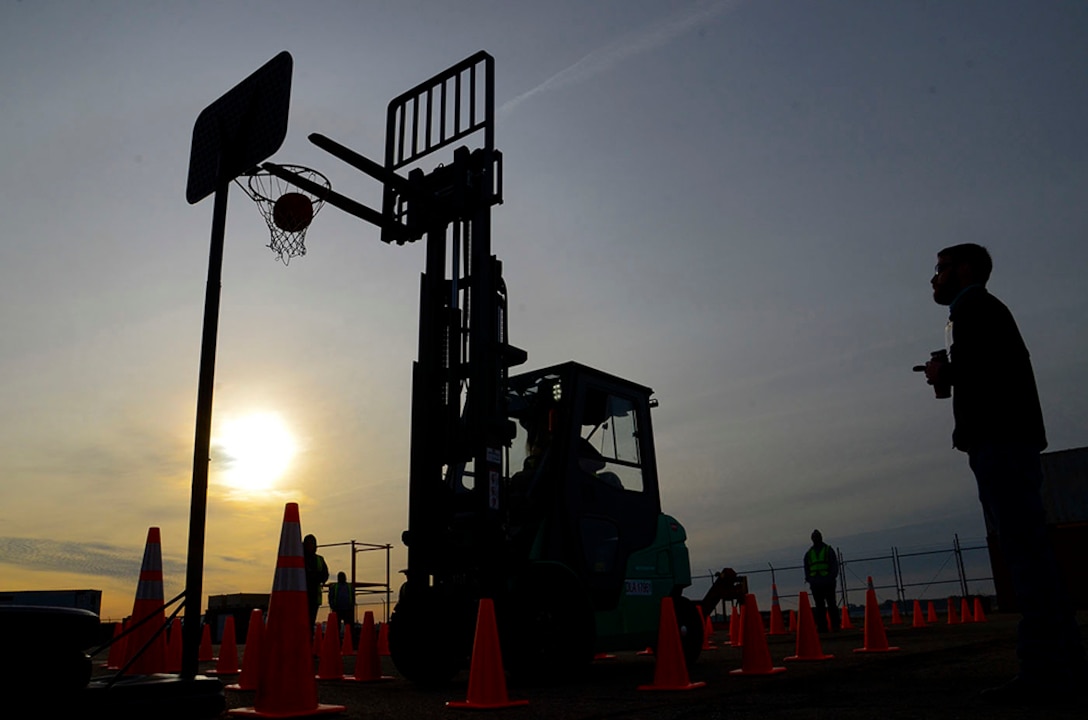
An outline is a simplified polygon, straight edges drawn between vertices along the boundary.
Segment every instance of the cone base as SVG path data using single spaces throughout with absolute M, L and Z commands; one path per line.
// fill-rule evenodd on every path
M 756 671 L 744 670 L 743 668 L 730 671 L 729 674 L 739 676 L 746 675 L 748 676 L 777 674 L 786 671 L 786 667 L 773 667 L 767 671 Z
M 900 647 L 888 647 L 884 648 L 857 648 L 852 651 L 858 653 L 876 653 L 885 652 L 896 651 L 900 650 Z
M 483 703 L 468 701 L 446 701 L 446 707 L 457 709 L 485 710 L 524 706 L 529 704 L 529 700 L 510 700 L 498 703 Z
M 706 682 L 699 681 L 701 682 L 691 682 L 686 685 L 676 685 L 672 686 L 666 685 L 644 685 L 638 686 L 637 690 L 654 691 L 683 691 L 706 687 Z
M 253 707 L 236 708 L 228 710 L 228 714 L 232 716 L 272 718 L 283 718 L 306 717 L 328 714 L 336 714 L 346 712 L 346 706 L 322 704 L 319 703 L 315 709 L 304 711 L 279 713 L 258 711 Z
M 377 682 L 395 680 L 395 676 L 382 675 L 375 677 L 358 678 L 353 675 L 348 675 L 343 678 L 343 680 L 363 683 L 372 682 Z
M 822 654 L 820 655 L 798 656 L 788 656 L 783 658 L 784 661 L 815 661 L 826 660 L 834 658 L 834 654 Z
M 228 690 L 237 691 L 247 691 L 252 692 L 257 689 L 255 684 L 251 685 L 243 686 L 238 683 L 233 683 L 224 686 L 224 689 Z

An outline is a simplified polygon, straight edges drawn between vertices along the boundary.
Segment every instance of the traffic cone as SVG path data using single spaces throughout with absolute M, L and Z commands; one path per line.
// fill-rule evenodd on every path
M 343 637 L 341 644 L 341 655 L 345 657 L 349 657 L 355 654 L 355 649 L 353 643 L 353 632 L 354 630 L 352 622 L 345 622 Z
M 181 619 L 175 616 L 172 620 L 169 634 L 166 644 L 166 673 L 180 673 L 181 671 L 183 652 L 183 636 L 182 623 Z
M 224 625 L 216 668 L 207 674 L 211 675 L 237 674 L 239 669 L 234 617 L 228 614 L 224 620 Z
M 971 623 L 973 620 L 967 598 L 963 597 L 961 600 L 961 606 L 960 615 L 962 623 Z
M 974 602 L 974 622 L 979 623 L 987 622 L 980 597 L 975 597 Z
M 127 621 L 123 622 L 115 622 L 110 649 L 107 658 L 106 668 L 113 671 L 118 670 L 122 667 L 126 653 L 127 636 L 122 637 L 123 632 L 127 624 Z
M 714 650 L 716 647 L 711 640 L 712 629 L 709 629 L 708 619 L 704 616 L 701 604 L 695 603 L 695 605 L 703 631 L 703 640 L 701 650 Z
M 951 595 L 948 599 L 948 613 L 947 624 L 951 625 L 956 624 L 960 624 L 960 620 L 956 614 L 954 599 Z
M 447 701 L 446 707 L 464 709 L 494 709 L 527 705 L 529 700 L 510 700 L 508 697 L 492 598 L 482 598 L 479 602 L 478 614 L 470 666 L 469 684 L 466 701 Z
M 257 686 L 261 660 L 261 651 L 264 623 L 263 614 L 260 609 L 255 608 L 251 611 L 245 644 L 245 648 L 241 666 L 241 675 L 236 683 L 227 685 L 225 689 L 251 691 L 256 690 Z
M 844 604 L 841 611 L 841 629 L 856 629 L 850 618 L 848 605 Z M 831 625 L 829 621 L 829 628 Z
M 202 628 L 202 637 L 198 652 L 198 660 L 202 662 L 213 662 L 217 660 L 214 654 L 209 625 L 205 623 Z
M 896 625 L 904 624 L 900 614 L 898 602 L 893 601 L 892 606 L 891 620 L 891 624 Z
M 928 601 L 927 613 L 927 617 L 926 619 L 927 623 L 933 624 L 939 622 L 939 621 L 934 601 Z
M 390 652 L 388 640 L 388 623 L 384 622 L 380 624 L 378 631 L 378 641 L 377 643 L 379 656 L 384 657 L 390 656 Z
M 741 637 L 742 627 L 738 607 L 734 604 L 732 608 L 729 626 L 730 645 L 734 647 L 740 647 L 742 642 L 742 635 Z
M 786 667 L 774 667 L 767 644 L 762 621 L 754 594 L 748 594 L 745 599 L 743 639 L 742 668 L 730 671 L 731 675 L 766 675 L 784 672 Z
M 160 529 L 152 526 L 148 532 L 131 619 L 132 630 L 127 639 L 126 664 L 131 663 L 124 674 L 131 675 L 162 673 L 166 670 L 166 641 Z
M 783 658 L 785 661 L 824 660 L 833 658 L 835 656 L 823 653 L 812 611 L 810 606 L 807 592 L 803 591 L 799 595 L 799 623 L 797 631 L 796 655 Z
M 689 690 L 705 686 L 704 682 L 694 683 L 690 681 L 684 655 L 672 596 L 662 598 L 661 604 L 654 677 L 652 684 L 638 686 L 638 690 Z
M 914 601 L 912 616 L 912 627 L 917 628 L 926 627 L 926 622 L 923 616 L 920 601 L 916 599 Z
M 268 612 L 268 619 L 262 639 L 261 663 L 253 706 L 228 710 L 230 715 L 285 718 L 344 712 L 346 706 L 318 704 L 316 681 L 314 677 L 310 640 L 309 614 L 298 505 L 289 502 L 285 508 L 276 568 Z
M 868 579 L 868 588 L 866 592 L 866 600 L 864 630 L 864 647 L 854 649 L 854 652 L 884 652 L 900 650 L 898 647 L 889 647 L 876 595 L 871 576 Z
M 361 629 L 353 677 L 349 678 L 361 682 L 369 682 L 391 680 L 392 676 L 382 675 L 382 669 L 377 635 L 375 628 L 374 616 L 372 611 L 366 611 Z
M 338 680 L 343 679 L 344 675 L 343 659 L 340 650 L 340 643 L 337 631 L 339 624 L 339 620 L 335 611 L 330 611 L 326 623 L 326 630 L 323 640 L 318 668 L 317 679 L 328 680 Z
M 769 625 L 769 635 L 775 636 L 787 634 L 779 601 L 776 585 L 772 582 L 772 598 Z

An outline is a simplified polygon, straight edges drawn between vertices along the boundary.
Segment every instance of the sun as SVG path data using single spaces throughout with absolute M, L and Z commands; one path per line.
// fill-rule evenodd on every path
M 281 416 L 274 412 L 258 412 L 223 420 L 212 443 L 218 449 L 213 455 L 220 463 L 220 478 L 225 485 L 235 491 L 250 492 L 272 489 L 285 474 L 297 452 L 296 440 Z

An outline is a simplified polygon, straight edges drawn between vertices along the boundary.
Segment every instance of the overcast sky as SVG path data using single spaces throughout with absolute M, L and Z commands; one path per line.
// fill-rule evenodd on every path
M 129 613 L 148 526 L 161 526 L 168 598 L 183 587 L 194 420 L 212 201 L 185 203 L 192 124 L 202 109 L 282 49 L 295 57 L 288 139 L 273 160 L 321 168 L 340 192 L 377 206 L 379 186 L 311 145 L 305 136 L 318 131 L 374 159 L 383 157 L 385 106 L 392 97 L 482 48 L 496 60 L 497 146 L 504 152 L 504 204 L 493 211 L 493 248 L 503 261 L 511 298 L 511 340 L 530 353 L 529 369 L 574 359 L 651 386 L 661 403 L 654 416 L 664 509 L 685 524 L 695 570 L 799 561 L 814 526 L 846 553 L 983 538 L 984 527 L 966 457 L 950 448 L 951 411 L 910 368 L 944 343 L 945 310 L 932 302 L 928 285 L 938 248 L 966 241 L 985 243 L 996 258 L 990 289 L 1013 309 L 1033 356 L 1052 450 L 1088 445 L 1086 351 L 1088 187 L 1088 4 L 1073 1 L 883 2 L 631 0 L 323 2 L 0 2 L 0 331 L 0 589 L 101 588 L 106 616 Z M 374 228 L 333 208 L 323 209 L 307 235 L 308 254 L 283 267 L 266 247 L 268 232 L 250 199 L 236 186 L 230 194 L 217 365 L 205 593 L 269 592 L 285 501 L 300 502 L 303 529 L 325 542 L 392 543 L 394 572 L 404 565 L 410 386 L 423 246 L 383 246 Z M 285 454 L 281 470 L 242 478 L 244 443 L 255 427 Z M 384 559 L 363 557 L 359 573 L 384 576 Z M 345 550 L 325 552 L 333 571 L 349 568 Z

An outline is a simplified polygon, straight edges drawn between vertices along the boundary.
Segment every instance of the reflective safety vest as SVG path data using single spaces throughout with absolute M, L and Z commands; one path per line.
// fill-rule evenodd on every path
M 807 554 L 809 575 L 815 577 L 827 577 L 830 573 L 830 564 L 828 558 L 830 547 L 826 544 L 819 548 L 810 548 Z

